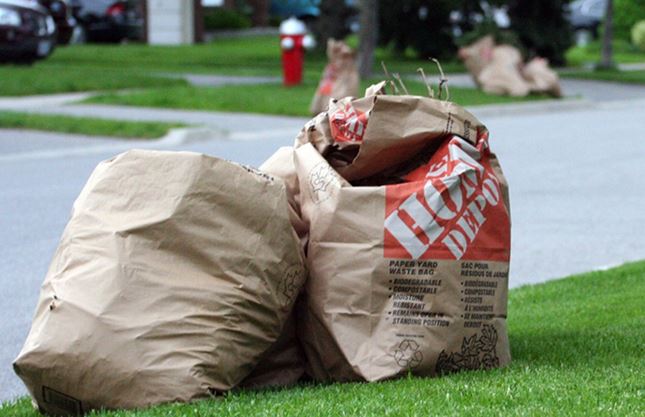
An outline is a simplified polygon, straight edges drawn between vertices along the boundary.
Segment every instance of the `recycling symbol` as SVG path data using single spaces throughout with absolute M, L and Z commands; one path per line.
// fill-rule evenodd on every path
M 337 184 L 338 180 L 335 171 L 325 162 L 321 162 L 313 169 L 309 175 L 309 181 L 314 202 L 318 204 L 330 197 L 330 192 L 329 187 L 332 183 Z
M 284 305 L 290 305 L 295 297 L 298 293 L 300 288 L 300 282 L 302 274 L 302 271 L 299 267 L 295 266 L 289 269 L 285 274 L 283 279 L 278 288 L 283 298 Z
M 423 355 L 420 350 L 420 346 L 416 341 L 409 339 L 405 339 L 400 343 L 395 351 L 394 356 L 396 363 L 400 366 L 404 368 L 413 368 L 417 366 L 421 363 L 423 359 Z

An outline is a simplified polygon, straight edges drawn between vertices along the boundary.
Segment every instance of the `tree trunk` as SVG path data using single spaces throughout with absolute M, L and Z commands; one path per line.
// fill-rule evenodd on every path
M 601 69 L 609 69 L 614 67 L 612 46 L 613 32 L 613 0 L 607 0 L 605 13 L 604 30 L 602 44 L 602 50 L 601 61 L 598 67 Z
M 358 63 L 360 76 L 364 79 L 368 78 L 372 75 L 374 56 L 378 35 L 378 0 L 360 0 L 360 20 L 359 43 L 359 50 Z
M 247 0 L 247 2 L 252 8 L 252 12 L 251 19 L 253 27 L 264 27 L 268 26 L 269 22 L 269 7 L 270 3 L 269 0 Z

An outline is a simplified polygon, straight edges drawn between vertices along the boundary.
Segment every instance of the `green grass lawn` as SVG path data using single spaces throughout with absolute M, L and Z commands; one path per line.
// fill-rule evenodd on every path
M 505 369 L 461 373 L 434 379 L 409 377 L 400 380 L 369 384 L 302 385 L 289 389 L 262 392 L 244 391 L 232 393 L 219 400 L 207 400 L 190 404 L 174 404 L 138 411 L 102 412 L 93 415 L 117 417 L 296 416 L 456 416 L 641 416 L 645 414 L 645 306 L 643 302 L 645 291 L 645 260 L 606 271 L 588 273 L 553 282 L 510 290 L 508 320 L 513 363 Z M 29 399 L 23 397 L 16 402 L 3 404 L 0 408 L 0 417 L 36 417 L 38 413 L 32 410 Z
M 563 72 L 560 75 L 565 78 L 572 78 L 596 80 L 638 84 L 645 84 L 645 70 L 630 71 L 608 70 L 579 70 L 581 71 Z M 599 41 L 595 41 L 586 46 L 574 47 L 568 50 L 566 56 L 568 65 L 572 67 L 593 67 L 600 61 L 601 49 L 601 45 Z M 623 40 L 617 40 L 613 42 L 614 61 L 619 64 L 638 63 L 645 63 L 645 52 L 639 50 L 634 46 Z
M 301 85 L 287 88 L 279 84 L 271 84 L 217 87 L 216 88 L 190 87 L 153 88 L 142 91 L 124 94 L 105 94 L 90 98 L 86 101 L 93 103 L 201 110 L 241 112 L 298 116 L 309 116 L 309 106 L 317 86 L 316 81 L 307 81 Z M 474 89 L 460 88 L 450 88 L 450 100 L 463 105 L 473 105 L 516 102 L 542 99 L 547 97 L 534 95 L 524 98 L 519 98 L 491 95 Z M 427 95 L 427 89 L 423 83 L 411 81 L 405 81 L 410 94 Z M 363 81 L 361 87 L 363 91 L 369 85 L 370 81 Z
M 280 76 L 282 71 L 279 44 L 276 36 L 259 36 L 250 38 L 217 40 L 207 44 L 172 46 L 152 46 L 140 44 L 114 45 L 75 45 L 57 48 L 50 57 L 31 66 L 0 66 L 0 96 L 9 96 L 95 90 L 111 90 L 127 88 L 165 87 L 184 84 L 183 80 L 163 78 L 163 73 L 203 73 L 207 74 Z M 380 61 L 385 61 L 390 72 L 413 73 L 421 65 L 430 73 L 436 68 L 432 62 L 418 60 L 408 56 L 396 57 L 387 50 L 380 47 L 376 53 L 376 72 L 381 73 Z M 314 82 L 319 78 L 327 59 L 322 52 L 308 52 L 305 61 L 305 79 Z M 464 72 L 463 65 L 455 62 L 444 62 L 444 69 L 448 72 Z
M 645 70 L 626 71 L 614 70 L 600 70 L 598 71 L 581 71 L 569 72 L 561 74 L 562 77 L 571 78 L 585 79 L 607 81 L 635 84 L 645 84 Z
M 108 68 L 135 68 L 150 71 L 207 73 L 237 75 L 270 75 L 279 76 L 282 72 L 281 54 L 278 38 L 270 35 L 234 39 L 219 39 L 210 43 L 176 46 L 153 46 L 142 44 L 114 45 L 81 45 L 58 49 L 52 57 L 46 62 L 53 65 L 65 65 Z M 384 61 L 392 72 L 413 73 L 420 65 L 426 68 L 435 67 L 430 61 L 419 60 L 409 55 L 395 56 L 387 48 L 378 48 L 375 55 L 376 69 L 380 73 L 380 60 Z M 305 73 L 318 77 L 327 61 L 325 54 L 320 51 L 308 51 L 305 56 Z M 447 72 L 465 72 L 463 65 L 456 62 L 447 62 L 443 64 Z
M 99 136 L 109 136 L 123 138 L 150 139 L 159 138 L 165 135 L 172 128 L 186 126 L 178 123 L 170 123 L 127 121 L 92 118 L 34 114 L 15 112 L 0 112 L 0 128 L 12 128 L 29 129 L 58 132 Z
M 76 65 L 58 65 L 49 63 L 45 61 L 31 66 L 0 66 L 0 96 L 18 96 L 102 90 L 114 90 L 132 88 L 160 87 L 186 85 L 186 80 L 168 78 L 150 75 L 140 70 L 127 67 L 121 69 L 115 68 L 87 67 Z
M 589 65 L 594 65 L 600 61 L 601 51 L 601 45 L 600 41 L 595 41 L 585 46 L 578 46 L 570 48 L 566 54 L 567 66 L 574 67 Z M 628 42 L 623 40 L 617 40 L 612 43 L 615 63 L 638 63 L 645 62 L 645 52 L 639 50 Z

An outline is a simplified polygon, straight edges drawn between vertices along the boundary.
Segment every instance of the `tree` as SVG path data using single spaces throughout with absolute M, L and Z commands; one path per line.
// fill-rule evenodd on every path
M 564 55 L 567 49 L 573 45 L 573 33 L 569 22 L 566 17 L 566 6 L 569 0 L 510 0 L 507 2 L 509 15 L 511 22 L 511 29 L 516 32 L 521 42 L 528 49 L 529 56 L 536 55 L 547 58 L 555 65 L 562 65 L 566 62 Z
M 350 32 L 346 21 L 355 13 L 355 9 L 347 6 L 346 0 L 322 0 L 319 7 L 320 11 L 320 15 L 314 26 L 314 29 L 319 47 L 325 50 L 328 38 L 339 39 L 344 39 Z
M 396 1 L 383 1 L 380 5 L 380 27 L 382 31 L 379 38 L 380 43 L 384 45 L 391 45 L 395 51 L 401 54 L 409 47 L 413 48 L 419 58 L 452 58 L 456 50 L 450 19 L 450 14 L 456 7 L 460 6 L 460 2 L 455 0 L 400 0 Z
M 374 54 L 378 37 L 378 0 L 360 0 L 360 18 L 358 62 L 359 73 L 362 78 L 368 78 L 372 75 L 374 58 Z
M 645 0 L 613 0 L 612 25 L 613 38 L 616 40 L 620 39 L 621 40 L 629 41 L 631 37 L 631 29 L 640 21 L 645 20 Z
M 614 68 L 612 44 L 613 36 L 613 0 L 607 0 L 605 12 L 605 16 L 603 30 L 601 60 L 597 67 L 600 69 L 609 69 Z

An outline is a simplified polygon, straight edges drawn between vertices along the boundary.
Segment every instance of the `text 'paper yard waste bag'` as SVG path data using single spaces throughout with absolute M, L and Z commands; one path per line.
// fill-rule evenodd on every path
M 40 409 L 53 414 L 76 414 L 99 408 L 137 408 L 170 401 L 187 401 L 206 397 L 239 385 L 252 372 L 265 353 L 279 337 L 305 277 L 304 260 L 296 234 L 290 224 L 285 186 L 280 179 L 219 159 L 186 152 L 131 151 L 99 164 L 75 203 L 73 211 L 43 285 L 32 328 L 14 366 Z M 257 375 L 255 385 L 262 383 L 262 375 Z
M 296 140 L 294 156 L 295 172 L 299 183 L 296 189 L 302 219 L 308 230 L 307 257 L 309 277 L 305 285 L 303 310 L 298 311 L 299 333 L 307 358 L 310 375 L 321 381 L 382 380 L 409 373 L 431 376 L 459 370 L 492 368 L 509 364 L 510 358 L 506 324 L 510 238 L 510 215 L 507 185 L 496 157 L 489 146 L 487 129 L 474 116 L 454 103 L 416 96 L 385 95 L 382 84 L 369 88 L 365 98 L 333 100 L 329 109 L 309 122 Z

